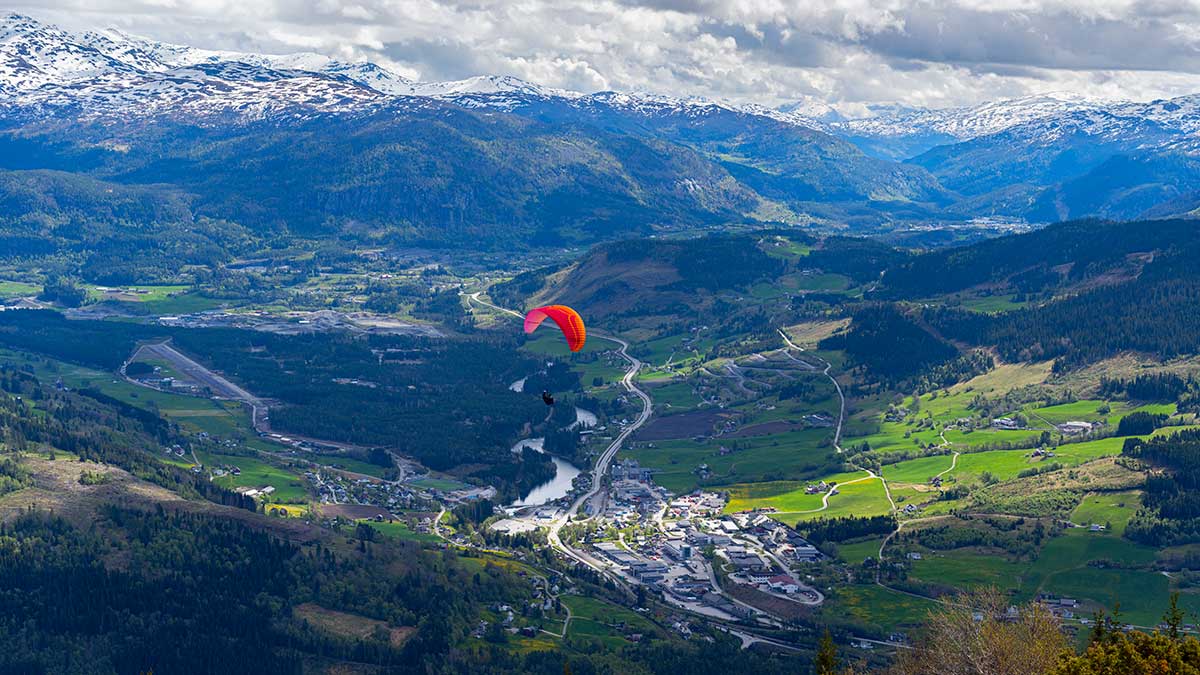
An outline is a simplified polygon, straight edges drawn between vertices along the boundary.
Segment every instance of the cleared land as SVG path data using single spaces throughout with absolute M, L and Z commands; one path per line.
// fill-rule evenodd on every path
M 338 611 L 330 610 L 313 603 L 304 603 L 293 608 L 293 615 L 298 619 L 305 621 L 319 630 L 341 637 L 359 639 L 378 639 L 385 640 L 394 647 L 401 645 L 418 630 L 413 627 L 390 627 L 387 622 Z

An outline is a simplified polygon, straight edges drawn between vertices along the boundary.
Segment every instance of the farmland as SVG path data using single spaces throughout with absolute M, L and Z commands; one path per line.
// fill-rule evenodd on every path
M 729 484 L 751 481 L 792 480 L 819 475 L 829 464 L 831 449 L 821 443 L 828 435 L 828 429 L 808 429 L 775 434 L 737 439 L 736 443 L 716 438 L 701 442 L 693 440 L 669 440 L 638 444 L 636 448 L 622 451 L 621 457 L 636 459 L 639 463 L 656 471 L 655 481 L 673 491 L 686 492 L 702 484 Z M 702 481 L 696 471 L 703 464 L 707 464 L 711 477 Z M 729 450 L 728 454 L 721 455 L 721 446 Z

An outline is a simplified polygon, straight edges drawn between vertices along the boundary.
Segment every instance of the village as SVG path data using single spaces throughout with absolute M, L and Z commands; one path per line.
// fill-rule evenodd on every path
M 698 491 L 675 498 L 652 481 L 652 472 L 630 458 L 613 463 L 605 490 L 586 503 L 579 521 L 570 525 L 570 535 L 591 562 L 634 587 L 644 587 L 669 604 L 696 613 L 724 620 L 756 620 L 769 623 L 774 619 L 765 612 L 730 596 L 728 584 L 737 584 L 783 601 L 811 607 L 821 604 L 825 597 L 809 583 L 805 568 L 824 559 L 824 555 L 796 531 L 758 511 L 724 515 L 727 498 L 715 492 Z M 511 534 L 545 527 L 561 514 L 561 504 L 552 503 L 499 520 L 491 528 Z M 558 501 L 570 504 L 572 495 Z

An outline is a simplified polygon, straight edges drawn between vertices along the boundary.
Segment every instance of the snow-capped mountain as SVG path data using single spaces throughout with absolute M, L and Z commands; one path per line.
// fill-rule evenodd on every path
M 1062 93 L 1047 93 L 1026 97 L 994 101 L 971 107 L 928 109 L 899 106 L 873 106 L 873 116 L 827 123 L 823 129 L 853 141 L 870 154 L 897 159 L 916 157 L 938 146 L 965 142 L 997 135 L 1013 138 L 1023 137 L 1036 144 L 1053 146 L 1067 133 L 1085 134 L 1101 141 L 1135 137 L 1144 132 L 1143 144 L 1150 146 L 1175 140 L 1176 135 L 1190 135 L 1200 131 L 1200 96 L 1188 96 L 1146 103 L 1123 101 L 1104 101 Z
M 990 135 L 1027 124 L 1087 112 L 1146 118 L 1188 134 L 1200 129 L 1200 117 L 1195 100 L 1158 101 L 1151 104 L 1108 103 L 1066 94 L 1053 93 L 991 102 L 976 106 L 935 110 L 897 106 L 874 106 L 869 117 L 849 118 L 826 102 L 807 97 L 777 108 L 717 101 L 701 97 L 672 97 L 647 92 L 586 94 L 541 86 L 512 77 L 487 75 L 449 82 L 418 82 L 370 62 L 344 63 L 316 53 L 273 55 L 203 49 L 161 42 L 110 29 L 74 34 L 17 13 L 0 18 L 0 106 L 47 114 L 59 110 L 88 115 L 133 115 L 226 113 L 253 116 L 318 112 L 358 112 L 396 103 L 400 97 L 433 99 L 472 108 L 492 108 L 512 112 L 549 100 L 583 109 L 606 107 L 629 114 L 702 116 L 725 112 L 768 118 L 785 124 L 813 129 L 847 138 L 871 154 L 896 159 L 912 157 L 935 146 Z
M 541 102 L 552 101 L 584 109 L 607 106 L 632 114 L 703 116 L 721 111 L 765 117 L 788 124 L 818 129 L 838 116 L 832 108 L 815 103 L 778 110 L 756 105 L 741 106 L 699 97 L 674 97 L 648 93 L 582 93 L 540 86 L 511 76 L 483 75 L 455 81 L 423 82 L 411 80 L 380 65 L 367 62 L 346 63 L 315 53 L 272 55 L 202 49 L 161 42 L 110 29 L 74 34 L 17 13 L 0 18 L 0 107 L 48 115 L 60 110 L 92 116 L 222 113 L 256 116 L 283 113 L 303 115 L 306 111 L 335 112 L 360 112 L 384 105 L 397 105 L 397 98 L 433 99 L 466 107 L 516 111 Z
M 1062 93 L 1050 93 L 1020 98 L 1000 100 L 970 107 L 935 109 L 892 107 L 878 110 L 879 114 L 870 117 L 843 121 L 835 126 L 849 134 L 869 135 L 882 137 L 907 135 L 921 133 L 937 133 L 959 140 L 964 140 L 999 132 L 1024 123 L 1084 110 L 1101 110 L 1107 106 L 1102 102 Z
M 242 138 L 249 156 L 262 150 L 251 138 L 262 124 L 286 139 L 312 134 L 321 140 L 301 151 L 285 143 L 274 154 L 307 158 L 320 152 L 333 153 L 305 170 L 351 171 L 348 161 L 373 143 L 385 144 L 379 153 L 422 152 L 388 164 L 364 158 L 341 183 L 368 186 L 361 171 L 386 170 L 383 180 L 396 180 L 397 166 L 410 169 L 403 185 L 435 185 L 445 193 L 418 194 L 389 212 L 427 223 L 493 217 L 497 202 L 512 198 L 508 217 L 535 227 L 546 210 L 606 201 L 601 221 L 636 211 L 644 224 L 771 214 L 795 222 L 827 221 L 876 227 L 898 220 L 967 219 L 980 215 L 1049 219 L 1097 213 L 1112 217 L 1181 212 L 1200 183 L 1194 168 L 1200 145 L 1200 95 L 1147 103 L 1099 101 L 1071 95 L 1045 94 L 939 111 L 895 105 L 870 107 L 868 116 L 852 117 L 824 102 L 807 97 L 777 108 L 646 92 L 573 92 L 536 85 L 513 77 L 487 75 L 447 82 L 419 82 L 372 62 L 342 62 L 316 53 L 273 55 L 200 49 L 150 40 L 112 29 L 74 34 L 14 13 L 0 17 L 0 116 L 10 127 L 89 153 L 92 147 L 126 147 L 124 157 L 105 156 L 125 176 L 135 163 L 157 156 L 156 134 L 175 125 L 218 139 Z M 323 202 L 277 217 L 300 220 L 332 211 L 370 220 L 383 201 L 366 187 L 353 198 L 325 192 L 325 176 L 319 172 L 307 176 L 303 194 L 326 195 Z M 243 194 L 260 188 L 256 172 L 224 185 L 213 213 L 257 219 L 241 210 Z M 215 158 L 206 165 L 213 174 L 232 176 L 228 143 L 203 148 Z M 442 210 L 468 194 L 491 195 L 464 214 Z M 493 195 L 472 178 L 487 175 L 488 189 L 506 186 Z M 259 198 L 268 201 L 278 196 L 264 183 Z M 159 180 L 163 165 L 143 169 Z M 190 187 L 191 174 L 175 178 Z M 504 152 L 476 154 L 496 146 Z
M 488 103 L 502 108 L 513 104 L 506 97 L 553 96 L 569 98 L 578 94 L 544 88 L 509 77 L 482 76 L 454 82 L 415 82 L 375 63 L 346 63 L 313 53 L 270 55 L 200 49 L 150 40 L 112 29 L 74 34 L 15 13 L 0 18 L 0 106 L 50 112 L 63 109 L 90 115 L 228 112 L 257 116 L 290 108 L 328 112 L 359 110 L 385 104 L 394 106 L 396 97 L 420 97 L 456 101 L 461 99 L 478 107 L 480 97 L 491 97 Z

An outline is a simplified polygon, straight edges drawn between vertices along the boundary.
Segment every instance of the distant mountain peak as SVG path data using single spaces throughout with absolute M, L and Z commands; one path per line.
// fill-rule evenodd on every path
M 834 123 L 846 121 L 847 117 L 839 110 L 825 101 L 810 97 L 806 97 L 777 107 L 780 112 L 796 115 L 823 123 Z

